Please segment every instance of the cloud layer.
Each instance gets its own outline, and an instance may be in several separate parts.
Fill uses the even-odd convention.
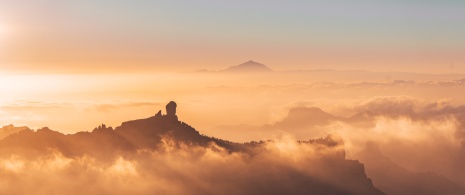
[[[362,165],[355,161],[344,160],[340,155],[341,148],[319,144],[298,144],[294,139],[284,138],[283,139],[265,143],[247,153],[231,153],[215,145],[205,147],[183,146],[179,147],[171,145],[171,141],[167,140],[161,149],[152,151],[145,150],[123,155],[107,160],[96,159],[91,156],[83,156],[72,158],[66,157],[52,149],[38,158],[29,159],[20,155],[4,156],[0,157],[0,193],[5,194],[156,194],[281,194],[306,194],[310,192],[321,194],[382,194],[371,185],[371,181],[365,176]]]

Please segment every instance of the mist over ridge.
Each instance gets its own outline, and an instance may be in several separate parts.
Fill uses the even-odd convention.
[[[1,183],[10,187],[0,189],[3,193],[26,193],[37,188],[35,183],[21,183],[28,188],[15,188],[13,184],[17,181],[15,176],[27,176],[29,182],[38,182],[38,175],[61,178],[64,180],[57,181],[50,179],[41,180],[38,184],[43,185],[59,184],[60,188],[43,188],[39,194],[56,193],[76,193],[76,188],[68,184],[70,177],[77,176],[85,180],[77,181],[78,186],[84,185],[89,177],[97,177],[100,181],[93,185],[95,190],[84,191],[91,194],[126,193],[133,193],[137,194],[156,193],[176,194],[180,193],[201,194],[236,194],[277,193],[306,194],[311,191],[320,194],[384,194],[374,187],[370,179],[366,177],[363,167],[358,161],[346,160],[342,139],[332,136],[316,140],[299,141],[291,138],[245,143],[235,143],[203,135],[185,123],[178,120],[176,113],[176,103],[170,102],[166,107],[166,116],[160,111],[152,117],[124,122],[114,129],[102,124],[91,132],[81,132],[66,135],[45,127],[34,131],[27,129],[12,133],[0,142],[0,171],[4,173]],[[121,176],[132,183],[140,180],[136,186],[121,184],[115,188],[110,188],[109,183],[118,183]],[[160,180],[168,181],[169,185],[155,185]],[[46,169],[51,169],[51,173],[42,173]],[[187,181],[192,181],[190,185],[182,184]],[[12,129],[8,125],[5,129]],[[221,168],[228,165],[228,169]],[[203,184],[195,182],[208,182]],[[51,168],[46,166],[52,164]]]

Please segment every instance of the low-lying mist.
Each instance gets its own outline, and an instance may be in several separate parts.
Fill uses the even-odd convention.
[[[188,145],[174,146],[172,140],[165,140],[163,146],[157,150],[140,150],[135,153],[130,153],[115,155],[108,159],[96,158],[89,156],[67,157],[52,149],[36,158],[32,158],[18,154],[0,157],[0,194],[138,194],[292,194],[306,194],[310,193],[323,194],[382,194],[371,186],[371,181],[363,174],[363,166],[355,161],[344,160],[342,145],[308,144],[301,144],[290,138],[283,139],[263,143],[248,152],[230,152],[213,144],[207,147],[203,147]]]
[[[380,159],[387,159],[384,163],[392,161],[393,166],[397,166],[409,173],[425,173],[430,172],[446,178],[465,187],[465,173],[462,168],[465,164],[465,122],[463,118],[465,114],[464,106],[453,104],[446,100],[433,101],[405,96],[387,96],[385,97],[376,97],[361,101],[342,101],[332,104],[298,103],[283,118],[269,124],[254,126],[241,125],[231,126],[220,126],[209,131],[215,136],[233,137],[236,141],[246,137],[253,139],[273,139],[278,135],[287,135],[303,140],[316,137],[320,137],[329,134],[339,135],[344,141],[347,158],[360,160],[369,167],[374,164]],[[369,177],[376,173],[367,172]],[[321,109],[311,106],[321,106]],[[375,180],[375,184],[382,185]],[[382,170],[384,165],[379,165]]]

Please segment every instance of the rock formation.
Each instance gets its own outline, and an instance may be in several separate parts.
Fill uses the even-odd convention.
[[[176,114],[176,109],[177,105],[174,101],[170,101],[166,106],[166,111],[168,116],[175,116]]]
[[[167,117],[166,118],[172,119],[177,121],[178,119],[176,115],[176,109],[177,105],[174,101],[170,101],[166,106],[166,111],[167,115],[166,115]]]

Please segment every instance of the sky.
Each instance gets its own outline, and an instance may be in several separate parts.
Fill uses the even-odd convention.
[[[132,1],[114,0],[82,1],[74,0],[0,0],[0,72],[41,73],[91,73],[163,71],[193,71],[199,69],[218,70],[250,60],[260,61],[276,70],[303,69],[322,69],[423,72],[434,73],[465,73],[465,2],[457,0],[429,1],[410,0],[404,1],[388,1],[334,0],[322,1],[300,0],[278,1],[274,0],[264,1],[253,0],[219,1],[210,0],[188,1],[136,0]]]

